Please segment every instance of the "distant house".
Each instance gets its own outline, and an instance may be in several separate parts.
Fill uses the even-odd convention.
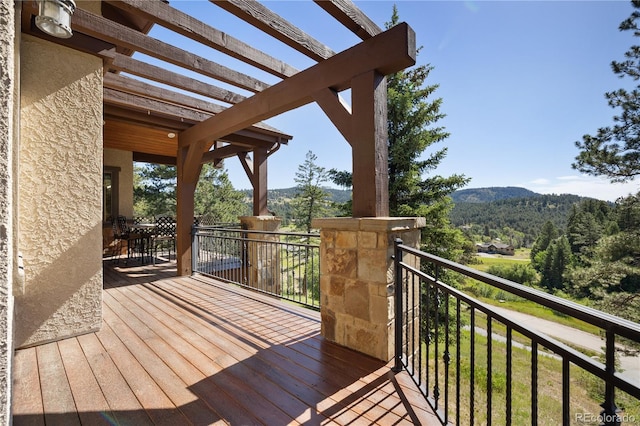
[[[493,242],[491,243],[477,243],[476,246],[477,252],[482,253],[498,254],[507,255],[514,255],[514,248],[511,244],[497,243]]]

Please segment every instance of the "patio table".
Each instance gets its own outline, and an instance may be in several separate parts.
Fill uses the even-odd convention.
[[[144,264],[145,262],[145,248],[150,248],[150,240],[155,231],[157,224],[153,223],[140,223],[129,225],[129,228],[132,233],[141,235],[141,245],[140,249],[141,257],[141,263]]]

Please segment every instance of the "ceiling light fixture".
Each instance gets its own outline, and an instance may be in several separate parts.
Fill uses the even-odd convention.
[[[175,138],[176,134],[172,132],[171,132],[167,134],[168,138],[172,139]]]
[[[36,26],[45,33],[58,38],[69,38],[73,35],[71,27],[71,16],[74,12],[76,7],[74,0],[38,0],[39,9],[38,14],[35,19]]]

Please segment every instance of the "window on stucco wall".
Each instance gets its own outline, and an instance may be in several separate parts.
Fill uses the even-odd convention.
[[[103,173],[103,222],[112,223],[114,219],[118,216],[118,192],[119,194],[118,176],[120,171],[120,167],[111,167],[105,166]]]

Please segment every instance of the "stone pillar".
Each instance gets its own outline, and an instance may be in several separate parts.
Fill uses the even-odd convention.
[[[392,256],[395,238],[401,238],[405,244],[414,247],[419,247],[421,234],[420,229],[425,226],[425,218],[398,218],[381,217],[377,218],[337,218],[317,219],[313,221],[313,227],[321,229],[320,259],[321,263],[321,303],[322,335],[329,340],[384,361],[392,360],[394,354],[394,308],[393,285],[394,276]]]
[[[268,234],[256,233],[248,232],[245,237],[249,240],[246,245],[246,252],[242,257],[248,261],[248,269],[245,269],[246,273],[246,285],[267,292],[275,294],[280,294],[281,287],[280,278],[280,258],[279,251],[273,244],[256,242],[256,240],[263,241],[278,242],[280,237]],[[270,216],[244,216],[239,218],[243,229],[258,231],[278,231],[282,218]]]

